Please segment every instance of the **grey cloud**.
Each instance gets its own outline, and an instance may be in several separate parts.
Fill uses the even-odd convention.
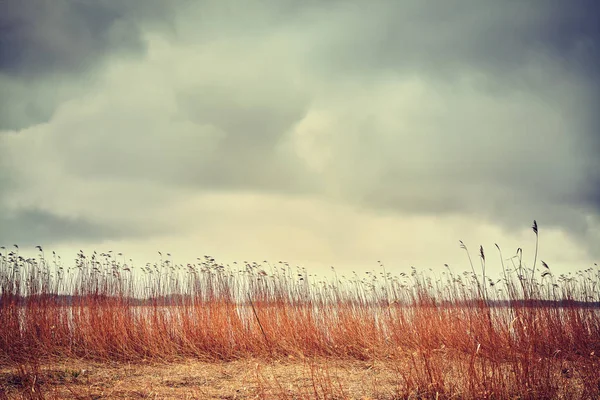
[[[587,175],[588,177],[585,181],[588,182],[588,186],[580,192],[578,199],[584,207],[590,208],[596,211],[600,214],[600,161],[595,160],[597,161],[590,167],[591,169]],[[598,148],[600,149],[600,145]]]
[[[0,136],[0,154],[3,154],[0,158],[0,207],[4,207],[8,197],[13,191],[17,190],[19,186],[18,175],[18,166],[14,164],[12,158],[7,156],[8,154],[9,148],[4,146],[3,136]]]
[[[100,106],[96,105],[85,107],[94,110],[83,119],[70,114],[56,123],[48,146],[60,156],[56,160],[75,175],[87,179],[113,179],[119,181],[144,180],[163,185],[181,185],[202,190],[261,190],[294,193],[315,191],[319,183],[317,177],[311,175],[290,144],[290,135],[297,123],[303,119],[310,105],[308,96],[304,91],[286,80],[287,74],[267,74],[255,65],[246,65],[246,74],[235,74],[235,66],[217,64],[210,66],[197,64],[204,69],[195,78],[198,82],[178,84],[176,79],[160,76],[167,84],[159,84],[151,100],[131,93],[114,94]],[[166,110],[148,112],[148,107]],[[231,75],[222,72],[223,68],[233,71]]]
[[[513,79],[512,84],[528,85],[528,79],[518,80],[514,70],[525,70],[531,63],[540,62],[540,56],[546,56],[556,62],[572,66],[578,63],[598,63],[597,41],[599,37],[597,25],[598,5],[592,1],[582,0],[564,4],[557,2],[539,4],[535,1],[506,2],[467,0],[426,3],[415,0],[408,0],[403,2],[379,2],[365,8],[360,7],[360,2],[337,4],[319,23],[319,30],[328,32],[319,42],[315,41],[314,56],[322,58],[330,74],[362,74],[376,71],[380,73],[428,74],[431,79],[452,79],[476,69],[495,78]],[[337,18],[328,18],[335,13]],[[339,66],[345,66],[340,72]]]
[[[413,214],[458,214],[475,215],[509,228],[520,227],[523,221],[536,218],[549,226],[560,227],[580,236],[588,235],[590,228],[587,215],[600,213],[600,209],[591,200],[590,188],[594,185],[590,171],[597,171],[596,153],[587,122],[590,118],[589,106],[576,88],[550,82],[557,96],[541,100],[535,92],[526,94],[514,89],[499,97],[451,84],[417,85],[418,89],[405,86],[381,83],[390,91],[376,87],[368,90],[374,93],[350,107],[363,111],[354,115],[344,112],[337,115],[332,129],[343,134],[329,136],[330,140],[322,145],[335,151],[329,167],[330,180],[336,183],[344,198],[370,208],[383,211]],[[407,97],[415,102],[407,105]]]
[[[300,192],[308,190],[314,184],[306,179],[301,161],[293,153],[275,143],[267,146],[260,142],[260,133],[247,132],[248,138],[235,140],[225,132],[206,125],[191,124],[182,131],[172,130],[166,134],[141,129],[122,136],[117,129],[115,137],[102,133],[92,134],[73,143],[66,143],[60,151],[66,156],[59,161],[74,175],[84,179],[121,181],[125,182],[146,181],[165,187],[182,186],[204,191],[213,190],[254,190]]]
[[[85,0],[37,0],[29,1],[9,0],[2,3],[3,11],[0,16],[0,71],[17,76],[44,75],[56,72],[69,73],[85,72],[92,68],[109,53],[142,53],[146,48],[141,36],[140,23],[147,19],[165,18],[170,8],[164,2],[135,0],[126,2],[110,0],[97,1]]]
[[[6,245],[14,243],[24,245],[55,244],[67,241],[76,242],[102,240],[109,238],[117,238],[132,234],[128,232],[123,232],[113,227],[109,227],[80,218],[73,218],[56,215],[50,212],[38,209],[22,209],[17,211],[3,210],[0,220],[0,243]]]
[[[600,27],[598,23],[600,16],[600,3],[593,0],[576,0],[568,3],[556,2],[551,9],[551,15],[542,32],[543,43],[549,49],[566,63],[591,77],[597,80],[600,75]]]
[[[600,81],[598,49],[600,37],[597,21],[599,5],[592,1],[576,1],[568,4],[525,1],[508,4],[504,2],[454,1],[432,4],[415,1],[377,3],[368,8],[359,7],[358,2],[332,5],[328,14],[316,13],[315,45],[309,54],[320,61],[316,69],[332,80],[354,82],[368,97],[357,105],[363,116],[343,115],[339,119],[350,118],[351,124],[341,123],[335,127],[344,132],[328,144],[335,150],[332,174],[347,197],[371,207],[410,213],[430,213],[451,212],[481,215],[507,226],[513,226],[524,217],[545,219],[548,223],[585,234],[588,230],[586,215],[600,213],[595,193],[600,167],[596,160],[600,149],[597,132],[600,125],[595,109]],[[406,106],[393,99],[394,81],[411,79],[428,85],[435,100],[441,92],[442,102],[431,105],[417,102],[432,100],[425,96],[414,100],[423,110],[401,118],[409,118],[387,126],[381,122]],[[391,99],[371,95],[365,86],[378,87],[389,81]],[[461,92],[470,87],[473,103],[462,102]],[[479,101],[486,102],[491,97],[498,101],[481,108]]]
[[[0,108],[0,121],[11,128],[50,118],[59,102],[86,91],[81,78],[118,54],[144,55],[143,33],[154,32],[171,19],[174,32],[163,45],[177,51],[158,49],[150,68],[165,68],[162,74],[151,75],[141,84],[168,88],[115,104],[110,101],[85,108],[85,118],[65,118],[47,127],[49,149],[69,176],[88,181],[150,181],[159,191],[174,185],[203,190],[281,191],[288,194],[313,193],[385,212],[434,214],[447,213],[475,215],[509,227],[534,219],[584,235],[589,227],[586,214],[600,215],[598,150],[598,77],[597,70],[599,34],[593,17],[596,2],[575,1],[564,7],[557,2],[445,1],[434,4],[416,0],[375,3],[365,7],[363,2],[313,2],[303,7],[275,1],[232,9],[217,2],[162,3],[122,2],[93,2],[67,12],[66,20],[45,18],[39,28],[19,31],[13,21],[36,21],[36,12],[19,5],[23,17],[10,16],[10,38],[3,41],[0,87],[9,87],[16,101]],[[304,159],[311,157],[294,147],[295,129],[314,113],[332,122],[316,135],[313,150],[321,156],[319,167],[310,169]],[[75,86],[58,94],[45,78],[62,75],[61,87]],[[135,88],[127,86],[117,95],[126,99]],[[93,87],[99,98],[105,88],[102,81]],[[170,69],[165,63],[192,66],[187,69]],[[143,73],[145,66],[142,62],[131,74]],[[161,50],[170,56],[161,60]],[[12,51],[20,46],[28,52]]]
[[[18,131],[37,124],[49,121],[58,106],[63,102],[71,98],[82,94],[84,84],[90,84],[84,79],[75,84],[72,79],[61,76],[50,77],[46,76],[34,76],[26,78],[16,78],[4,75],[0,71],[0,90],[3,94],[0,98],[0,135],[5,131]]]
[[[273,90],[270,86],[270,82],[266,81],[251,88],[254,92],[245,88],[241,90],[226,84],[198,86],[187,92],[181,93],[178,98],[180,109],[193,121],[200,124],[214,125],[226,134],[226,147],[232,148],[240,147],[239,152],[252,151],[262,148],[273,148],[293,123],[298,121],[305,115],[306,101],[296,94],[279,89]],[[262,91],[271,92],[266,95]]]
[[[12,177],[11,177],[8,163],[5,158],[0,158],[0,202],[2,199],[2,194],[6,193],[10,188],[14,187],[14,182]]]
[[[113,0],[94,1],[88,0],[35,0],[31,1],[5,0],[0,5],[0,90],[2,94],[0,101],[0,130],[19,130],[38,123],[47,122],[61,103],[82,93],[94,81],[94,77],[104,64],[106,58],[121,55],[127,57],[144,55],[146,46],[142,37],[142,26],[159,26],[168,30],[169,21],[173,14],[172,3],[150,0],[117,1]]]
[[[200,160],[191,174],[193,182],[217,188],[258,188],[267,190],[306,191],[310,185],[306,180],[306,169],[303,163],[294,152],[284,146],[291,130],[305,115],[308,106],[305,98],[300,94],[279,89],[273,90],[269,82],[264,82],[249,90],[229,89],[225,87],[196,87],[193,92],[183,93],[178,97],[178,103],[183,113],[195,123],[201,126],[214,126],[222,133],[220,142],[207,160]],[[265,98],[264,90],[269,93]]]

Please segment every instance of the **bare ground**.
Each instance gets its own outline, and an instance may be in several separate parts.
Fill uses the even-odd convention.
[[[290,398],[340,398],[371,399],[398,398],[396,389],[398,378],[389,366],[358,361],[326,360],[312,361],[290,359],[270,362],[251,360],[228,362],[209,362],[187,361],[175,364],[127,365],[70,361],[43,365],[36,372],[30,368],[0,368],[0,398],[51,398],[108,399],[220,399]]]

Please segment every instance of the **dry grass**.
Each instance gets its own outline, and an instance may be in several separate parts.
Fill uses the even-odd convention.
[[[17,399],[43,398],[48,399],[76,398],[81,399],[265,399],[389,399],[421,398],[469,398],[469,379],[460,372],[469,365],[440,356],[435,361],[437,366],[443,368],[444,382],[433,387],[413,371],[411,357],[404,360],[377,360],[365,361],[324,358],[299,360],[295,359],[278,360],[268,362],[261,359],[246,359],[228,362],[202,362],[190,360],[179,363],[147,363],[141,364],[88,362],[71,360],[39,366],[34,370],[22,371],[24,367],[0,369],[0,398]],[[552,397],[569,399],[582,398],[585,383],[582,378],[567,374],[556,368],[552,379],[559,388]],[[477,398],[546,398],[544,392],[534,391],[520,393],[520,381],[505,370],[505,390],[514,393],[508,396],[481,392]],[[415,386],[408,391],[407,380]]]
[[[56,256],[47,261],[41,248],[39,258],[24,260],[16,249],[0,258],[0,364],[6,366],[1,393],[31,398],[83,396],[81,398],[149,397],[232,398],[416,398],[507,399],[572,398],[591,399],[600,397],[600,353],[599,272],[597,268],[556,277],[542,260],[537,267],[537,225],[534,221],[536,252],[532,267],[524,265],[522,251],[503,262],[502,277],[493,281],[486,273],[484,248],[479,251],[480,268],[476,268],[465,245],[472,272],[456,275],[449,268],[438,277],[425,275],[414,269],[410,275],[392,276],[382,266],[378,272],[319,281],[299,268],[294,269],[283,263],[247,263],[224,267],[207,255],[194,264],[174,265],[167,254],[159,263],[138,268],[114,254],[78,255],[73,268],[65,267]],[[87,374],[62,373],[86,368]]]
[[[146,398],[161,399],[204,398],[255,398],[255,379],[253,375],[255,365],[250,360],[227,363],[190,362],[174,364],[125,364],[95,363],[71,361],[51,364],[39,369],[37,373],[46,398],[80,398],[84,399],[117,398],[125,399]],[[31,381],[23,382],[19,371],[11,369],[0,372],[0,382],[5,389],[6,395],[10,398],[26,397],[31,390]]]
[[[345,398],[393,398],[397,391],[395,371],[388,366],[352,360],[292,360],[275,361],[267,363],[263,360],[241,360],[229,362],[205,362],[189,361],[173,364],[119,364],[71,362],[54,364],[40,369],[37,376],[47,398],[66,398],[76,396],[80,398],[151,398],[242,399],[265,398],[315,398],[324,398],[339,395]],[[18,398],[31,389],[31,381],[23,382],[19,371],[8,369],[0,373],[0,384],[6,388],[6,396]]]

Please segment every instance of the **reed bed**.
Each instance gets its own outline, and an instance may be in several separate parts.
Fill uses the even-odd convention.
[[[199,257],[194,264],[176,265],[167,254],[156,263],[138,267],[113,252],[87,255],[80,252],[68,267],[55,254],[48,259],[40,246],[38,258],[21,258],[17,245],[0,255],[0,364],[11,366],[35,365],[56,360],[73,359],[97,362],[174,362],[189,359],[212,361],[303,359],[307,360],[328,359],[378,362],[393,371],[397,381],[396,398],[600,398],[600,271],[597,267],[556,277],[545,262],[537,260],[537,225],[534,221],[536,252],[532,266],[526,267],[520,248],[512,258],[504,259],[498,245],[496,249],[502,263],[502,274],[494,280],[486,274],[486,254],[480,246],[477,268],[467,247],[462,243],[472,270],[456,275],[449,267],[436,277],[416,270],[396,276],[385,271],[384,265],[363,275],[338,276],[334,270],[330,279],[322,279],[309,275],[306,270],[283,263],[249,262],[224,266],[210,256]],[[315,398],[334,398],[337,386],[333,385]],[[312,377],[323,382],[323,374]]]

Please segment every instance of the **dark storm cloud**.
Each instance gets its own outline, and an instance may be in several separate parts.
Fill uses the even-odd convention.
[[[600,23],[600,3],[593,0],[578,0],[570,2],[555,2],[556,6],[553,10],[551,23],[546,24],[543,34],[544,42],[558,58],[562,59],[568,70],[575,71],[586,78],[586,84],[590,93],[589,105],[592,112],[587,116],[585,150],[581,153],[585,154],[586,166],[585,172],[587,188],[583,189],[576,200],[581,202],[586,207],[594,209],[600,215],[600,153],[600,113],[594,111],[600,104]]]
[[[17,130],[49,120],[58,106],[64,101],[81,93],[81,86],[88,86],[93,80],[93,76],[102,66],[106,58],[121,55],[129,57],[142,55],[145,51],[145,44],[142,36],[141,25],[159,25],[167,27],[174,3],[138,0],[128,1],[106,0],[99,1],[87,0],[5,0],[0,3],[0,90],[2,94],[0,101],[0,130]]]
[[[552,52],[565,60],[571,67],[576,68],[596,80],[600,77],[600,25],[598,21],[600,17],[600,3],[594,0],[577,0],[568,2],[554,2],[551,17],[541,31],[541,36],[545,46],[550,48]]]
[[[325,60],[332,73],[346,73],[385,72],[429,74],[430,78],[452,79],[458,74],[478,70],[497,78],[515,78],[514,71],[522,69],[546,53],[573,67],[580,64],[593,72],[592,64],[598,63],[598,29],[599,4],[593,0],[578,0],[570,2],[551,1],[547,2],[531,1],[508,2],[468,0],[453,0],[426,4],[417,0],[408,0],[401,2],[377,2],[366,8],[361,7],[359,2],[337,4],[328,10],[338,18],[322,21],[329,33],[315,47],[314,53]],[[522,85],[527,81],[502,82]],[[341,72],[338,67],[344,65]]]
[[[34,0],[28,1],[6,0],[2,2],[2,11],[0,15],[0,71],[15,76],[45,75],[57,72],[64,73],[79,73],[89,71],[109,53],[142,54],[145,49],[139,25],[142,21],[166,18],[170,7],[164,2],[139,0],[127,1],[104,0],[100,1],[86,0]]]
[[[18,211],[2,210],[0,217],[0,244],[6,246],[14,243],[21,245],[55,244],[67,241],[74,242],[81,242],[112,238],[118,238],[129,234],[125,232],[121,232],[113,227],[108,227],[79,218],[73,218],[56,215],[47,211],[36,209],[23,209]]]

